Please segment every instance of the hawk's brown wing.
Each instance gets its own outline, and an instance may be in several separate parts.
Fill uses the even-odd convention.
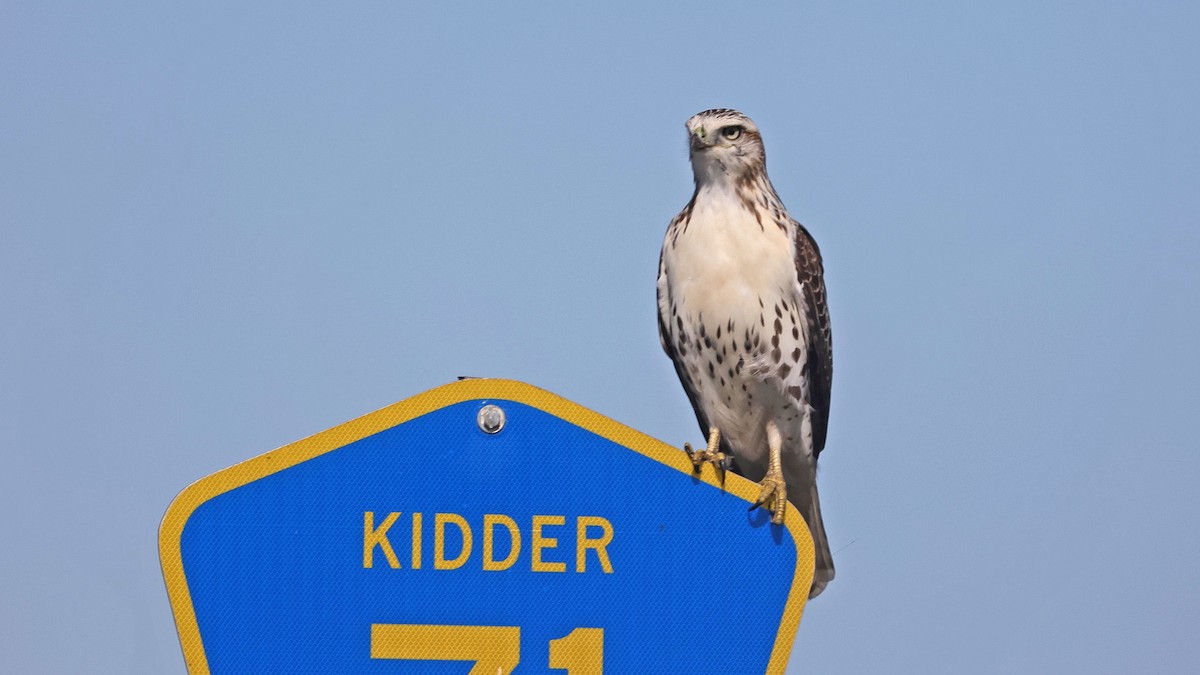
[[[797,276],[803,290],[808,351],[803,374],[806,380],[809,403],[814,409],[812,416],[814,454],[819,454],[825,446],[828,426],[833,369],[832,360],[832,338],[821,254],[815,240],[801,224],[793,220],[796,233],[795,247]]]

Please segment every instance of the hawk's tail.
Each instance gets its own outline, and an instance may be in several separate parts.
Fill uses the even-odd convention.
[[[835,575],[835,571],[832,559],[832,555],[822,519],[818,492],[815,481],[809,491],[809,499],[807,504],[798,505],[802,515],[810,530],[813,539],[815,552],[815,564],[813,581],[809,595],[809,599],[814,598],[820,594]]]

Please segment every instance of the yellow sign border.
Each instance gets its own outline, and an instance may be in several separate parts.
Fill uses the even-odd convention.
[[[181,536],[187,521],[199,506],[216,496],[426,414],[465,401],[483,399],[514,401],[539,409],[690,476],[694,475],[691,462],[681,450],[549,392],[518,381],[498,379],[467,379],[438,387],[238,464],[201,479],[184,489],[171,503],[159,529],[160,560],[189,675],[211,675],[182,563]],[[766,673],[773,675],[783,674],[804,608],[814,569],[814,548],[808,528],[795,508],[788,508],[784,525],[797,545],[796,570]],[[705,483],[719,487],[751,504],[758,497],[759,485],[728,472],[722,485],[712,466],[705,465],[700,477]]]

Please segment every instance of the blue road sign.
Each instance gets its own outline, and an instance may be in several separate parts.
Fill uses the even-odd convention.
[[[483,379],[449,384],[222,471],[187,487],[173,502],[161,527],[159,552],[190,675],[240,673],[571,673],[783,673],[811,580],[814,553],[809,532],[793,508],[782,526],[772,526],[763,511],[747,511],[759,488],[730,473],[722,482],[710,466],[697,475],[683,452],[556,396],[519,382]]]

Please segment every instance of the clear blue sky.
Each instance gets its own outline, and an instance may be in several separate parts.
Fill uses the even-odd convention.
[[[735,107],[754,117],[766,139],[769,172],[792,214],[811,228],[825,255],[835,340],[834,408],[820,482],[839,576],[807,610],[792,655],[794,673],[1191,673],[1200,659],[1200,458],[1196,455],[1200,388],[1200,10],[1188,3],[791,3],[788,8],[696,2],[585,8],[580,3],[500,4],[486,8],[398,3],[6,3],[0,11],[0,418],[0,671],[18,673],[184,673],[158,564],[156,526],[177,491],[206,474],[467,374],[520,378],[672,443],[700,440],[689,406],[655,334],[654,277],[663,229],[692,191],[682,122],[706,107]]]

